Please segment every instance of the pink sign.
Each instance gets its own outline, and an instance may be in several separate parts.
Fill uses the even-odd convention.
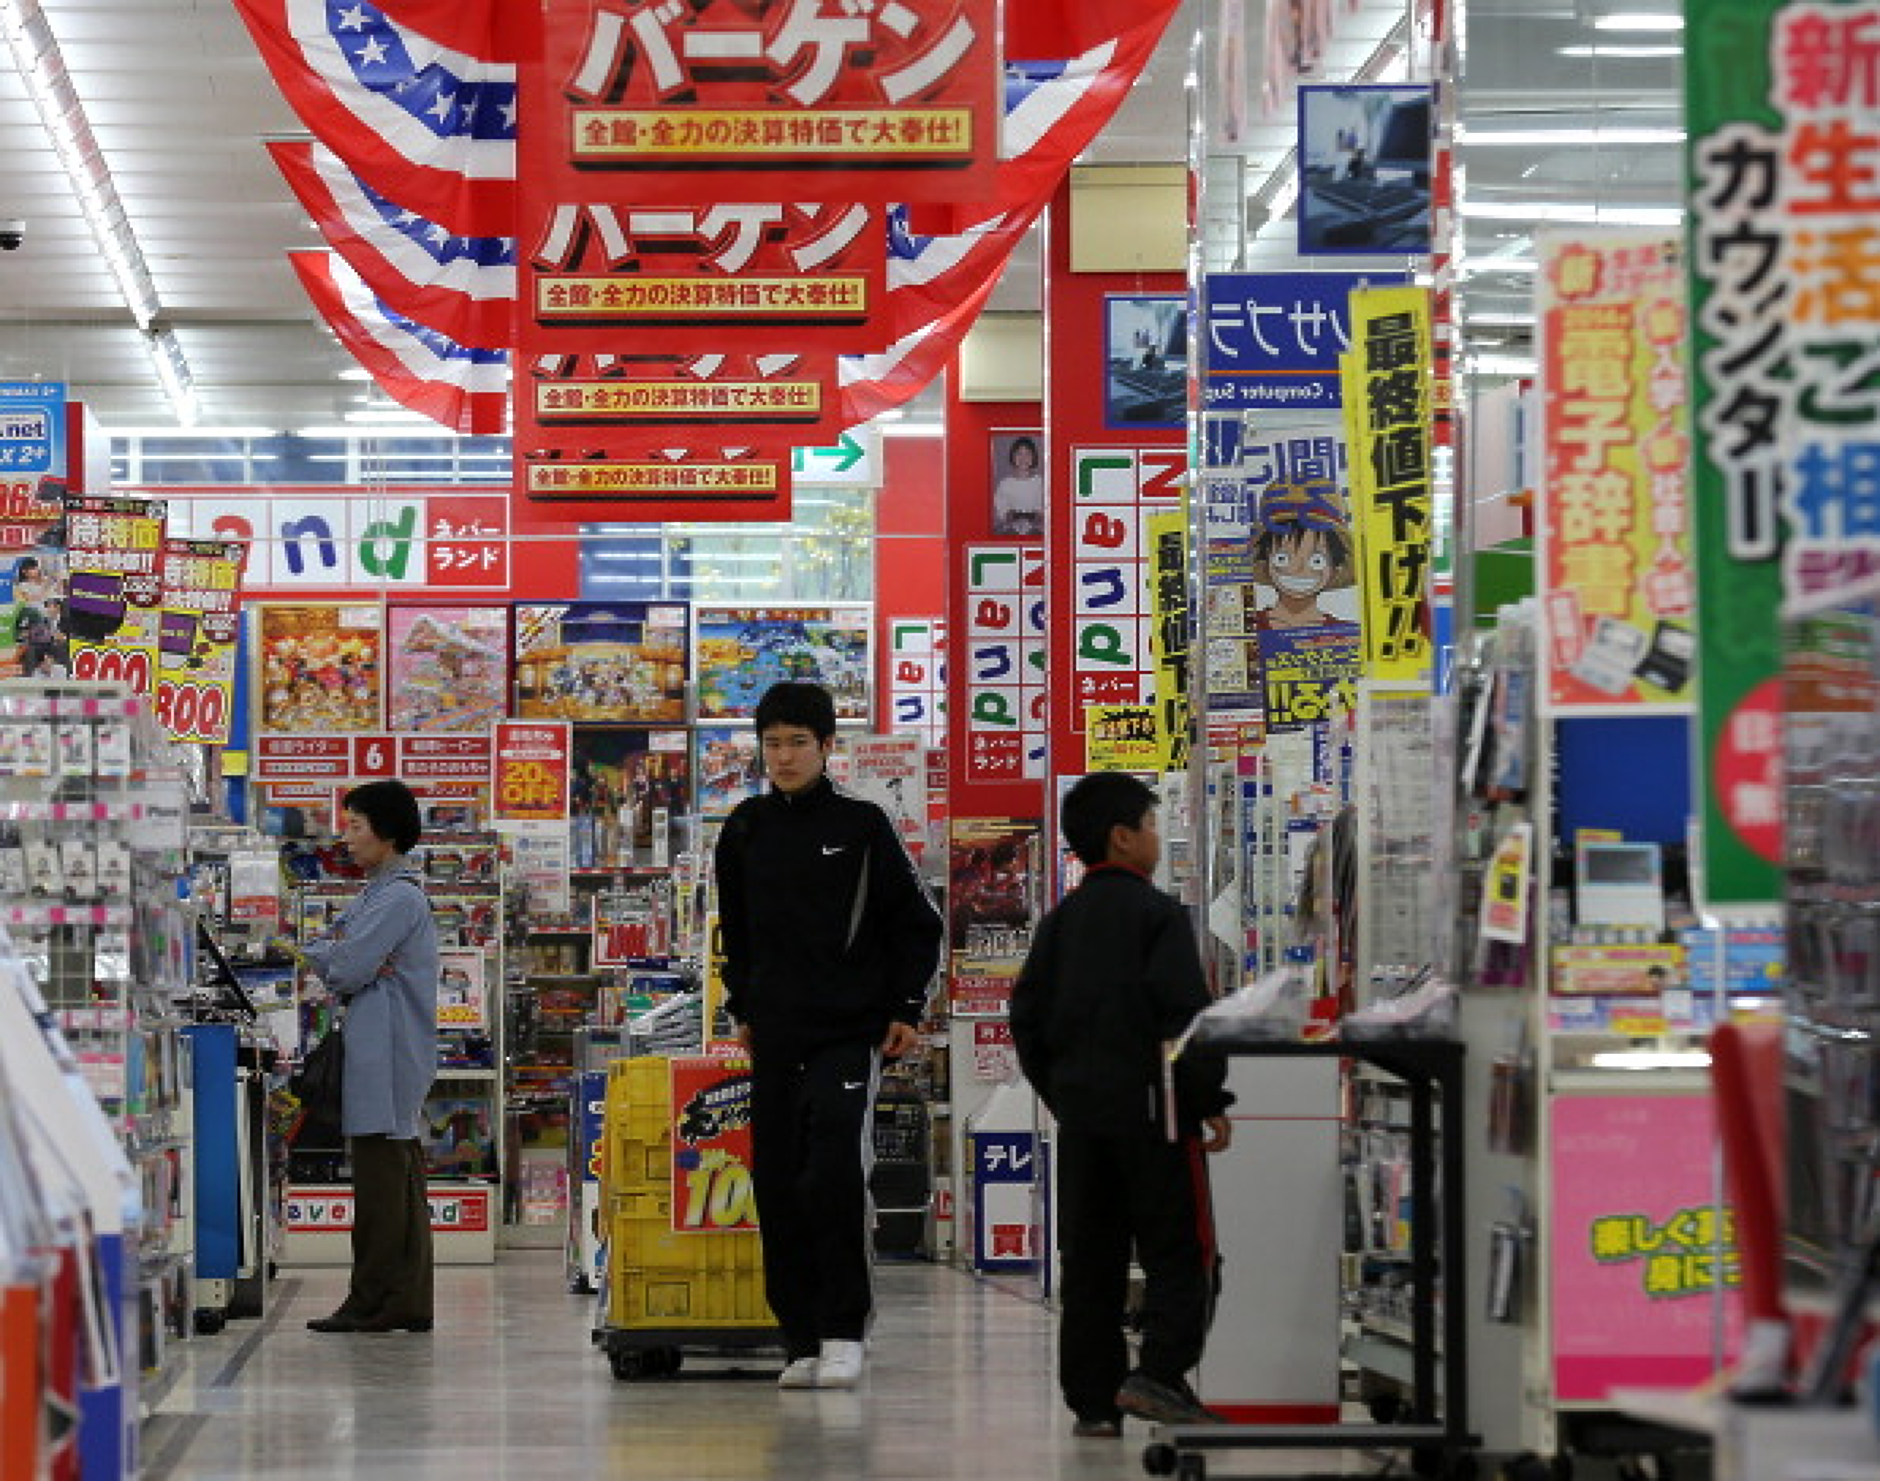
[[[1733,1211],[1715,1204],[1713,1108],[1704,1095],[1584,1096],[1556,1099],[1552,1127],[1554,1182],[1551,1267],[1555,1382],[1558,1402],[1605,1401],[1617,1387],[1694,1387],[1714,1376],[1713,1333],[1718,1285],[1733,1293],[1741,1281]],[[1725,1295],[1726,1355],[1735,1351],[1741,1324],[1741,1296]]]

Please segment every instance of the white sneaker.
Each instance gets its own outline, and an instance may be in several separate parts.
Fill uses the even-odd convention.
[[[818,1388],[839,1389],[855,1388],[861,1378],[864,1364],[865,1346],[861,1341],[824,1340],[817,1364],[815,1383]]]
[[[778,1378],[778,1388],[788,1390],[799,1390],[812,1389],[818,1386],[819,1362],[817,1357],[809,1356],[796,1359],[788,1363]]]

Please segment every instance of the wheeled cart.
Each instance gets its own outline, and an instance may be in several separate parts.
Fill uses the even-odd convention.
[[[783,1343],[765,1298],[761,1249],[751,1218],[748,1159],[749,1064],[727,1058],[647,1056],[616,1061],[609,1068],[606,1095],[602,1193],[607,1245],[594,1341],[606,1353],[613,1375],[623,1381],[674,1376],[689,1355],[716,1359],[781,1358]]]
[[[1142,1455],[1147,1474],[1203,1481],[1209,1452],[1253,1448],[1387,1448],[1408,1450],[1417,1475],[1469,1478],[1476,1473],[1474,1449],[1479,1443],[1468,1424],[1464,1249],[1463,1144],[1461,1133],[1463,1045],[1448,1041],[1375,1040],[1323,1042],[1256,1042],[1197,1045],[1189,1052],[1216,1052],[1234,1056],[1339,1057],[1361,1061],[1405,1082],[1411,1099],[1411,1390],[1408,1415],[1399,1423],[1254,1426],[1220,1424],[1163,1426]]]

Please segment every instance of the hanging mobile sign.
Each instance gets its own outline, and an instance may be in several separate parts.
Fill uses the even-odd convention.
[[[978,200],[991,195],[998,148],[999,86],[995,0],[898,0],[892,5],[743,4],[736,0],[693,0],[687,5],[630,5],[618,0],[549,0],[545,16],[546,56],[532,71],[525,116],[523,176],[534,172],[565,196],[630,204],[693,203],[718,197],[727,178],[763,181],[768,195],[791,200]]]
[[[1429,674],[1432,652],[1428,599],[1434,529],[1431,446],[1431,342],[1430,297],[1427,288],[1368,289],[1351,295],[1355,346],[1343,359],[1354,521],[1360,556],[1359,586],[1364,602],[1362,637],[1367,677],[1418,682]]]
[[[68,495],[66,502],[67,579],[63,625],[68,641],[68,668],[73,678],[126,683],[133,692],[153,695],[162,591],[161,567],[166,521],[164,502]]]
[[[1403,282],[1403,273],[1300,272],[1296,273],[1220,273],[1207,276],[1203,309],[1210,350],[1203,396],[1209,411],[1266,408],[1289,410],[1315,408],[1336,409],[1342,404],[1339,359],[1351,344],[1349,298],[1356,289]]]
[[[1809,17],[1817,26],[1839,25],[1817,10],[1786,9],[1774,0],[1689,0],[1687,22],[1691,53],[1685,71],[1691,247],[1689,255],[1693,446],[1691,500],[1698,593],[1699,756],[1702,778],[1701,871],[1693,870],[1710,905],[1767,904],[1781,898],[1782,801],[1767,764],[1728,766],[1736,736],[1752,735],[1773,759],[1782,755],[1780,605],[1784,533],[1777,508],[1785,480],[1798,374],[1838,374],[1833,356],[1797,364],[1786,343],[1797,277],[1783,265],[1790,218],[1776,194],[1790,167],[1789,118],[1819,140],[1821,123],[1801,118],[1798,99],[1772,85],[1785,44],[1776,33],[1777,16]],[[1818,101],[1830,107],[1861,69],[1809,66],[1823,86]],[[1862,206],[1846,260],[1858,265],[1872,230]],[[1857,281],[1846,296],[1851,321],[1869,286]],[[1846,157],[1824,147],[1804,157],[1827,164]],[[1814,194],[1823,179],[1812,164],[1801,193]],[[1816,547],[1831,572],[1841,557],[1830,545]],[[1851,7],[1843,13],[1852,24],[1867,25],[1867,10]],[[1862,354],[1871,331],[1853,329]],[[1845,131],[1848,147],[1866,131]]]
[[[1544,474],[1541,522],[1549,700],[1555,712],[1665,704],[1687,688],[1696,644],[1686,475],[1690,446],[1682,426],[1687,399],[1681,238],[1663,233],[1612,231],[1543,236],[1537,247],[1541,261],[1540,308],[1545,375]]]
[[[160,723],[178,741],[227,746],[231,737],[241,578],[248,547],[236,541],[196,541],[171,538],[165,541],[162,568],[162,601],[158,632],[157,712]]]
[[[655,331],[661,350],[708,353],[733,344],[744,350],[868,352],[885,348],[888,330],[880,309],[886,281],[887,229],[881,208],[854,203],[828,204],[740,203],[708,206],[618,207],[596,203],[570,204],[524,189],[523,219],[542,223],[524,270],[536,342],[574,352],[614,354],[639,331]]]
[[[793,482],[789,457],[755,450],[663,449],[640,457],[524,458],[524,494],[538,512],[546,508],[563,519],[590,522],[622,520],[641,522],[787,521],[791,517]]]

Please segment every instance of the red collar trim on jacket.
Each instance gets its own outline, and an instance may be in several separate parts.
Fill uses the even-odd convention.
[[[1152,876],[1131,866],[1106,861],[1102,864],[1090,867],[1087,871],[1087,876],[1102,872],[1114,872],[1145,880],[1152,880]]]

